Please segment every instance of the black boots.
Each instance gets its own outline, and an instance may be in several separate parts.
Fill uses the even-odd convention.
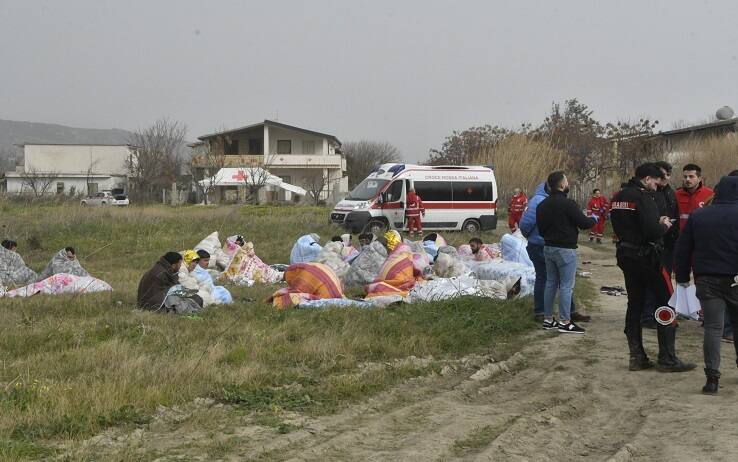
[[[642,332],[640,324],[635,325],[629,325],[625,331],[628,342],[629,352],[630,352],[629,369],[631,371],[638,371],[653,368],[654,364],[647,356],[642,344]]]
[[[696,368],[696,364],[683,362],[676,356],[675,349],[676,326],[664,326],[659,324],[657,328],[657,335],[659,347],[659,353],[657,365],[657,369],[661,372],[685,372]]]
[[[714,395],[718,393],[719,381],[720,376],[720,372],[716,370],[706,368],[704,369],[707,380],[705,385],[702,389],[702,394],[707,394]]]

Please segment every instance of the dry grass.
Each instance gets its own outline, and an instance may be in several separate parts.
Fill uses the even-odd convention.
[[[550,172],[560,168],[565,158],[564,153],[546,142],[533,140],[523,134],[512,134],[492,147],[484,149],[475,156],[474,163],[484,164],[494,164],[496,178],[501,197],[500,202],[506,204],[509,197],[515,187],[521,188],[528,196],[532,196],[537,185],[544,181]]]
[[[681,173],[682,166],[688,163],[695,163],[702,168],[706,185],[713,186],[725,175],[738,168],[738,137],[734,133],[724,136],[690,140],[681,147],[681,154],[675,159],[675,172]]]
[[[309,413],[326,413],[385,389],[409,377],[430,373],[436,366],[387,368],[357,375],[361,362],[382,362],[411,355],[443,358],[490,350],[503,357],[520,346],[522,332],[531,328],[528,299],[502,303],[469,299],[380,310],[337,309],[276,311],[262,302],[276,287],[233,288],[236,305],[211,309],[199,319],[172,317],[135,310],[135,291],[140,276],[164,251],[189,248],[215,229],[225,236],[239,232],[255,242],[257,253],[268,263],[286,262],[294,239],[314,230],[326,239],[340,231],[329,226],[327,209],[303,207],[189,207],[176,209],[156,206],[124,209],[82,208],[75,205],[26,207],[0,202],[2,236],[18,240],[20,252],[31,267],[39,271],[54,252],[68,244],[76,247],[83,265],[94,275],[112,283],[114,293],[0,300],[0,455],[0,459],[35,459],[54,454],[57,447],[76,443],[113,425],[145,426],[157,406],[190,402],[197,397],[209,397],[235,405],[246,412],[283,409]],[[455,244],[467,241],[469,236],[456,232],[447,237]],[[28,241],[40,247],[30,251]]]

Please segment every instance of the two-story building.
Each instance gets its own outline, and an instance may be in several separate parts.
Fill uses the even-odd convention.
[[[262,122],[234,129],[198,136],[199,142],[190,145],[194,151],[196,160],[203,147],[224,154],[220,167],[233,168],[253,167],[257,166],[280,178],[286,183],[302,187],[308,190],[317,183],[322,185],[321,199],[330,201],[335,197],[348,191],[348,178],[345,174],[346,162],[341,152],[341,143],[336,136],[268,120]],[[289,192],[267,184],[260,193],[260,201],[278,201],[289,200]],[[204,162],[200,164],[203,171],[201,177],[207,177],[216,173],[212,167]],[[218,194],[216,200],[224,196]]]
[[[24,151],[23,165],[17,166],[15,172],[5,172],[6,193],[15,194],[33,193],[54,194],[82,194],[87,195],[118,188],[125,189],[127,185],[127,163],[131,156],[132,147],[128,145],[70,144],[25,143],[20,145]]]

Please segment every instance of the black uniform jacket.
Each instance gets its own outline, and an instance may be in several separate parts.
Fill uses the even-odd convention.
[[[611,205],[611,221],[615,233],[619,238],[621,242],[634,246],[645,246],[657,243],[669,228],[659,223],[660,213],[653,195],[646,190],[640,180],[633,178],[613,198]]]

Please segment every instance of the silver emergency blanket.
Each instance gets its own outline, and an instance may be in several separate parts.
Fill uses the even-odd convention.
[[[379,241],[374,241],[362,248],[359,254],[352,262],[349,270],[344,279],[345,286],[362,286],[374,282],[377,277],[382,266],[387,258],[388,254],[387,250]]]
[[[479,280],[489,280],[502,281],[510,279],[516,280],[521,279],[521,289],[520,296],[532,295],[534,289],[535,279],[535,269],[531,266],[520,263],[505,261],[493,261],[481,262],[467,261],[466,263]]]
[[[410,302],[429,301],[438,301],[450,299],[463,296],[476,296],[489,298],[503,300],[508,298],[508,293],[513,287],[516,281],[510,279],[506,279],[502,281],[488,280],[480,280],[470,276],[463,276],[451,278],[441,278],[433,279],[419,283],[411,290],[408,296]]]
[[[22,287],[37,281],[38,275],[34,271],[27,267],[21,256],[17,252],[0,247],[0,285],[9,290],[19,287]]]
[[[343,256],[344,244],[341,242],[328,242],[322,249],[313,262],[317,263],[321,263],[331,268],[339,279],[344,280],[350,269],[350,265],[345,261]]]
[[[74,276],[87,277],[91,275],[83,268],[77,258],[70,260],[67,256],[66,250],[62,249],[52,258],[45,268],[43,272],[39,275],[38,280],[43,280],[53,275],[62,273],[76,275]]]

